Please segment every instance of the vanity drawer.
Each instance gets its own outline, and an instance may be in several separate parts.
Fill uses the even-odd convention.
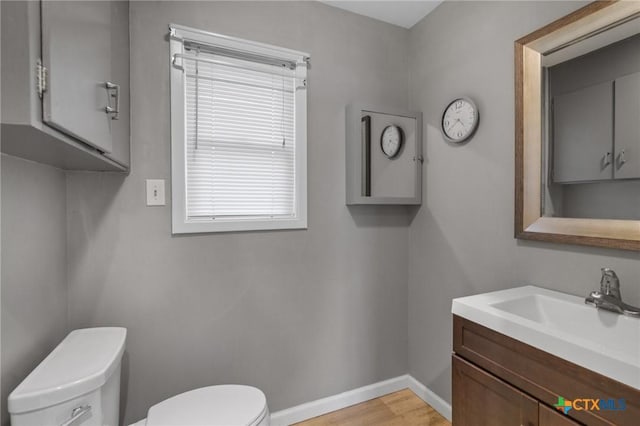
[[[587,425],[610,425],[637,426],[640,422],[640,391],[550,354],[461,317],[454,315],[453,346],[456,354],[550,406],[558,403],[558,397],[562,396],[566,401],[587,398],[619,401],[624,398],[625,410],[597,410],[589,411],[577,408],[569,411],[569,416]]]

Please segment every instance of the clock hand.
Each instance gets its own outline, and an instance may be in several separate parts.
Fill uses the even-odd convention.
[[[454,128],[458,123],[462,124],[459,118],[456,118],[454,122],[447,130],[447,132],[449,132],[454,129]],[[464,126],[463,127],[464,129]],[[465,130],[466,132],[466,129]]]

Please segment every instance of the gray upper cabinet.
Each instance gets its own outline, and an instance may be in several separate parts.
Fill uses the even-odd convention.
[[[613,178],[613,86],[612,82],[606,82],[554,97],[553,102],[553,182],[558,183],[570,183],[609,180]]]
[[[621,179],[640,178],[640,73],[629,74],[615,80],[615,162],[614,175],[616,179]]]
[[[2,1],[2,152],[67,169],[82,170],[128,171],[130,160],[129,83],[129,47],[128,2],[114,1],[68,2],[62,1],[24,2]]]
[[[129,18],[129,1],[110,1],[111,11],[111,70],[111,78],[119,85],[120,95],[120,110],[118,120],[111,122],[112,148],[111,153],[105,153],[105,156],[128,168],[130,164],[130,61]]]
[[[110,3],[101,1],[91,2],[56,2],[44,1],[41,6],[42,14],[42,60],[48,74],[47,90],[43,94],[43,115],[45,123],[98,149],[103,152],[112,152],[111,122],[116,115],[109,110],[117,103],[118,89],[117,82],[111,82],[111,18]]]

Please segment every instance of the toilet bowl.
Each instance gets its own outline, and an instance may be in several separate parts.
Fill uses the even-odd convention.
[[[240,385],[218,385],[195,389],[172,397],[153,406],[148,410],[147,417],[131,426],[268,426],[270,417],[264,393],[255,387]]]

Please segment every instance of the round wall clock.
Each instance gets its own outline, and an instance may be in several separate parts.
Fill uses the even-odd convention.
[[[404,139],[403,130],[398,126],[394,125],[390,125],[385,127],[382,133],[380,143],[382,152],[390,159],[394,158],[398,155],[401,150]]]
[[[441,128],[443,135],[447,141],[455,143],[460,143],[469,139],[474,133],[478,126],[479,120],[479,112],[474,102],[470,98],[462,97],[454,100],[445,108],[441,122]]]

